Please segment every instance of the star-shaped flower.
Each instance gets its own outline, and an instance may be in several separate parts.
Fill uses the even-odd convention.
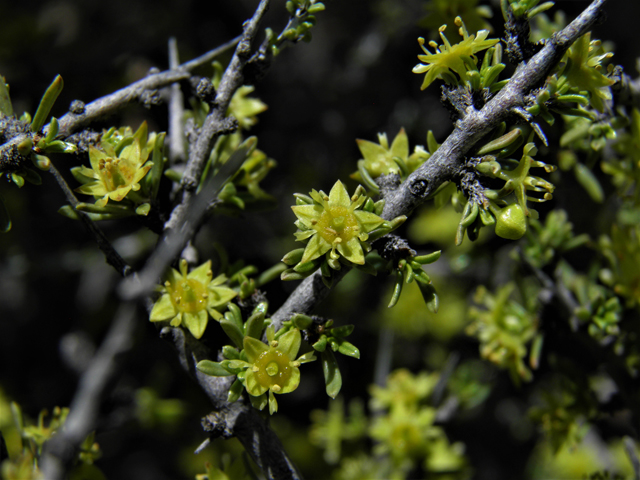
[[[426,55],[418,55],[418,59],[423,63],[416,65],[412,71],[418,74],[427,73],[420,90],[426,89],[436,78],[448,77],[446,82],[457,84],[454,76],[450,74],[449,70],[455,71],[463,82],[467,80],[467,71],[477,69],[475,54],[498,43],[498,39],[486,39],[489,34],[489,30],[479,30],[476,35],[469,35],[465,26],[460,17],[456,17],[455,22],[463,39],[459,44],[451,45],[444,33],[447,25],[443,25],[438,29],[444,45],[438,46],[434,40],[428,43],[436,52],[432,53],[424,46],[425,38],[419,38],[418,42]]]
[[[75,190],[80,193],[97,197],[96,205],[103,208],[110,199],[117,202],[122,201],[130,191],[140,191],[140,182],[153,166],[153,162],[147,162],[148,157],[151,149],[147,148],[147,130],[146,123],[143,123],[135,134],[128,137],[115,146],[106,135],[101,143],[100,148],[90,147],[89,154],[91,169],[83,166],[73,168],[72,172],[75,178],[84,184]]]
[[[305,355],[296,360],[301,342],[301,335],[299,329],[292,329],[274,341],[273,329],[267,330],[269,345],[251,337],[244,337],[243,345],[249,365],[245,375],[245,387],[249,394],[257,397],[269,392],[269,408],[271,415],[277,411],[277,402],[273,393],[283,394],[292,392],[298,387],[300,380],[300,372],[298,367],[303,363],[315,360],[313,353]]]
[[[221,320],[224,316],[217,310],[226,306],[228,302],[236,296],[237,292],[222,285],[227,279],[223,274],[212,280],[211,260],[188,273],[187,262],[183,259],[180,264],[180,272],[174,269],[170,270],[166,281],[161,289],[163,293],[159,300],[155,303],[150,315],[150,322],[170,320],[171,326],[176,327],[182,325],[186,326],[195,338],[201,338],[207,325],[209,314],[216,320]]]
[[[293,206],[292,210],[298,218],[297,225],[299,230],[295,235],[297,240],[303,241],[309,239],[299,264],[311,261],[329,252],[332,259],[336,260],[341,256],[352,263],[361,265],[365,263],[364,257],[363,244],[369,237],[368,233],[385,224],[385,220],[373,213],[361,209],[367,198],[364,194],[351,197],[342,183],[337,181],[327,196],[324,192],[312,190],[310,194],[313,204]]]
[[[561,77],[565,76],[571,86],[580,91],[588,91],[591,105],[600,112],[604,112],[605,108],[604,102],[610,100],[612,96],[610,88],[614,81],[603,73],[602,63],[611,57],[613,53],[605,53],[599,40],[591,41],[591,33],[588,32],[577,40],[569,49],[564,59],[565,67]]]

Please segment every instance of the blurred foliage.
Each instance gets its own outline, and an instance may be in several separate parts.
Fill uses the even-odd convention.
[[[633,456],[619,438],[637,433],[640,423],[638,321],[640,274],[640,112],[617,98],[615,59],[630,74],[638,45],[628,20],[640,15],[635,2],[607,5],[610,20],[575,42],[551,77],[527,98],[523,121],[509,119],[471,150],[466,176],[446,184],[395,233],[409,237],[405,249],[390,258],[367,255],[383,204],[377,198],[380,176],[397,173],[401,181],[430,159],[469,104],[479,108],[501,88],[514,66],[502,52],[504,31],[496,3],[462,0],[343,2],[295,1],[273,5],[267,23],[283,29],[263,32],[276,58],[268,76],[237,91],[228,110],[241,129],[219,137],[210,153],[202,183],[213,178],[228,161],[241,165],[216,198],[212,223],[204,225],[195,243],[200,258],[191,263],[221,274],[194,277],[185,264],[162,292],[163,320],[181,323],[225,358],[208,366],[210,374],[238,375],[231,395],[249,394],[259,408],[270,407],[274,427],[307,478],[362,479],[631,478]],[[43,442],[63,425],[67,409],[57,408],[48,416],[43,407],[70,404],[78,376],[103,338],[118,300],[112,292],[116,279],[95,254],[81,225],[53,214],[66,201],[48,175],[40,175],[52,161],[72,183],[67,167],[82,173],[80,192],[95,196],[97,202],[79,207],[98,219],[131,218],[101,223],[109,239],[132,265],[141,266],[156,240],[139,222],[168,206],[185,165],[164,156],[162,130],[167,130],[166,111],[134,106],[94,126],[103,140],[77,152],[50,133],[20,148],[29,163],[10,173],[2,191],[7,213],[16,220],[10,233],[0,238],[0,364],[5,365],[0,393],[0,429],[7,451],[0,472],[7,479],[35,478],[37,457]],[[0,11],[0,113],[31,112],[17,119],[25,132],[55,124],[73,99],[91,100],[145,76],[151,66],[167,67],[165,39],[176,35],[184,61],[236,36],[256,5],[253,1],[217,2],[215,15],[202,15],[211,5],[197,1],[179,8],[169,2],[119,2],[104,7],[76,0],[37,4],[3,2]],[[173,353],[158,342],[153,324],[143,323],[125,373],[107,397],[99,430],[84,442],[73,478],[195,478],[199,480],[255,478],[255,471],[237,441],[216,441],[196,457],[193,452],[205,437],[197,422],[211,407],[176,364]],[[351,274],[319,308],[318,317],[295,317],[265,345],[259,339],[269,326],[268,311],[252,295],[261,288],[275,307],[287,298],[291,286],[272,281],[285,269],[269,269],[287,253],[291,269],[302,276],[324,265],[327,282],[340,265],[359,265],[380,278]],[[505,0],[502,6],[522,22],[532,17],[529,39],[537,43],[567,23],[584,5],[556,2],[567,14],[536,0]],[[188,96],[184,126],[196,136],[229,56],[199,70],[200,86],[181,85]],[[321,207],[366,212],[348,250],[326,240],[311,223],[322,220]],[[291,194],[314,189],[320,199],[297,195],[308,211],[298,236],[317,239],[310,250],[296,248],[292,236]],[[187,298],[197,279],[209,308],[178,307],[171,293]],[[286,355],[279,369],[291,373],[281,384],[255,380]],[[357,183],[345,183],[332,205],[323,205],[325,190],[350,176]],[[128,179],[110,186],[99,173],[101,161]],[[419,262],[441,250],[443,255],[425,271]],[[316,355],[322,368],[297,369]],[[328,227],[336,231],[343,216],[332,213]],[[277,402],[273,393],[290,393]]]

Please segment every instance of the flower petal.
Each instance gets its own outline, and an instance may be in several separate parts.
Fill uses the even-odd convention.
[[[170,325],[173,327],[177,327],[181,325],[183,316],[182,312],[178,312],[176,316],[171,320]]]
[[[94,182],[88,183],[79,187],[75,189],[76,192],[87,195],[102,196],[108,194],[103,184],[99,181]]]
[[[300,373],[299,368],[295,367],[291,367],[291,375],[288,381],[283,385],[281,390],[276,393],[282,394],[289,393],[295,390],[299,386],[300,378]]]
[[[105,160],[109,157],[102,151],[92,146],[89,149],[89,154],[90,162],[92,169],[96,172],[100,172],[100,160]]]
[[[197,339],[201,338],[206,328],[208,321],[208,313],[205,309],[195,313],[183,313],[183,322],[189,330],[193,336]]]
[[[169,294],[163,294],[159,300],[155,303],[150,314],[150,321],[153,322],[159,321],[163,321],[175,316],[177,313],[175,307],[171,301]]]
[[[190,272],[187,276],[188,279],[192,279],[197,281],[201,283],[205,286],[209,285],[212,278],[211,263],[211,259]]]
[[[289,357],[290,360],[294,360],[298,353],[300,347],[301,341],[301,335],[299,330],[296,328],[289,331],[280,337],[278,339],[278,345],[276,349]]]
[[[316,204],[312,205],[291,206],[294,213],[305,227],[312,229],[315,223],[323,212],[323,208]]]
[[[269,350],[269,347],[261,341],[251,337],[244,337],[243,342],[243,346],[248,359],[249,363],[254,363],[259,356],[263,353]]]
[[[224,306],[238,294],[237,292],[230,288],[221,286],[217,286],[213,287],[209,287],[208,290],[209,295],[208,300],[208,308],[215,308]]]
[[[131,185],[127,185],[129,186],[123,186],[115,190],[108,193],[109,198],[113,200],[114,201],[120,201],[124,199],[131,189]]]
[[[329,203],[333,205],[340,205],[345,207],[349,207],[351,203],[350,197],[346,189],[339,179],[334,185],[331,190],[329,194]]]
[[[254,372],[249,368],[246,373],[245,378],[245,386],[248,393],[253,396],[259,396],[265,393],[268,389],[268,387],[261,385],[258,381]]]
[[[270,415],[272,415],[277,412],[278,408],[277,401],[274,396],[273,391],[269,390],[269,409]]]
[[[400,157],[402,160],[406,160],[409,154],[409,146],[408,137],[403,127],[401,129],[393,141],[390,149],[392,157]]]
[[[355,264],[363,265],[365,263],[363,250],[360,242],[358,238],[354,237],[345,243],[338,243],[337,248],[338,252],[345,258],[351,262]]]
[[[307,244],[304,251],[302,259],[301,258],[300,263],[305,263],[315,259],[321,256],[327,252],[332,248],[331,244],[319,235],[314,235]]]
[[[373,230],[383,224],[385,220],[374,213],[362,210],[357,210],[353,212],[362,227],[364,232],[369,232]]]

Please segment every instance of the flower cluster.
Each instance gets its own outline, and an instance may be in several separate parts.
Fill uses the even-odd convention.
[[[438,380],[437,374],[424,374],[414,375],[406,370],[396,370],[390,374],[385,387],[371,386],[371,409],[378,412],[370,427],[370,436],[377,444],[374,448],[374,454],[391,456],[393,473],[406,472],[415,466],[417,460],[423,459],[425,471],[439,473],[461,471],[466,466],[463,454],[464,446],[460,443],[450,444],[443,429],[435,425],[436,409],[426,404],[425,400],[431,395]],[[393,474],[389,478],[396,478]]]
[[[480,154],[494,150],[501,150],[493,155],[484,155],[475,166],[476,171],[486,177],[504,181],[502,188],[495,190],[476,185],[471,186],[475,194],[465,203],[456,237],[456,245],[461,244],[466,230],[470,240],[475,240],[481,227],[487,225],[495,225],[495,232],[500,237],[513,240],[521,238],[527,230],[527,217],[538,218],[537,211],[528,208],[527,201],[543,202],[551,199],[554,185],[544,179],[528,174],[532,167],[542,167],[548,173],[555,170],[555,166],[545,164],[532,158],[538,152],[533,142],[529,141],[523,148],[523,155],[519,161],[503,157],[509,155],[512,147],[500,149],[492,142],[481,149]],[[528,192],[543,193],[542,197],[528,196]],[[520,137],[510,133],[503,136]]]
[[[523,362],[528,352],[527,345],[533,340],[537,333],[537,317],[521,304],[510,298],[515,286],[511,283],[505,285],[494,295],[482,286],[478,287],[474,296],[474,301],[485,308],[481,309],[473,305],[469,310],[469,314],[473,321],[467,328],[467,334],[476,336],[480,342],[480,356],[486,359],[502,368],[508,369],[514,383],[518,383],[520,379],[527,381],[531,380],[532,376],[531,372]]]
[[[378,144],[367,140],[357,139],[357,145],[364,158],[357,162],[358,170],[351,175],[352,179],[362,183],[373,192],[378,193],[380,189],[374,180],[380,176],[388,174],[397,174],[404,179],[426,161],[427,161],[439,146],[430,130],[427,135],[427,149],[420,145],[416,146],[413,153],[409,154],[409,146],[408,137],[403,127],[398,133],[390,146],[386,134],[378,133]]]

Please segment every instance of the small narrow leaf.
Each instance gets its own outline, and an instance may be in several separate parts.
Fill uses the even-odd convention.
[[[0,230],[4,233],[8,232],[11,228],[12,224],[11,223],[10,217],[2,198],[0,196]],[[2,81],[0,78],[0,82]]]
[[[321,353],[321,359],[324,377],[325,378],[326,390],[327,395],[334,399],[338,394],[342,385],[342,380],[340,370],[334,355],[330,349],[325,349],[325,351]]]
[[[426,284],[419,282],[417,282],[424,300],[429,310],[434,313],[437,313],[439,305],[439,299],[434,286],[431,284]]]
[[[243,348],[243,336],[242,332],[238,327],[235,322],[229,320],[225,318],[219,322],[221,326],[229,338],[241,349]]]
[[[50,112],[53,105],[63,88],[63,78],[59,75],[55,77],[55,78],[44,94],[33,118],[31,125],[31,130],[34,132],[39,132],[42,128]]]
[[[13,115],[13,109],[12,104],[10,98],[8,85],[5,83],[6,81],[4,77],[0,76],[0,116],[9,116]]]
[[[195,367],[201,372],[211,376],[229,376],[234,375],[223,367],[220,363],[209,360],[201,360]]]

